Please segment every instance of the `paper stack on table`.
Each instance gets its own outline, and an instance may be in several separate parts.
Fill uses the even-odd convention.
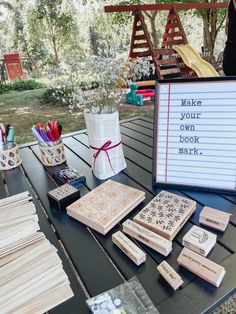
[[[99,232],[104,235],[110,230],[123,218],[141,202],[144,200],[145,196],[144,192],[136,189],[117,182],[110,180],[108,180],[102,184],[78,200],[67,207],[67,211],[68,215],[74,218]]]
[[[60,258],[58,257],[56,248],[50,244],[43,233],[39,231],[38,218],[35,207],[28,193],[26,192],[5,199],[0,201],[0,304],[0,310],[1,314],[14,313],[28,314],[35,313],[44,313],[73,296],[67,276],[64,272]]]
[[[133,219],[134,221],[169,240],[173,240],[173,239],[190,217],[195,210],[196,206],[196,202],[187,198],[176,195],[165,191],[161,191],[158,195],[151,200]]]
[[[36,213],[36,210],[31,198],[27,192],[25,192],[0,200],[0,258],[21,248],[31,243],[41,235],[36,234],[40,228],[38,222],[38,217]]]

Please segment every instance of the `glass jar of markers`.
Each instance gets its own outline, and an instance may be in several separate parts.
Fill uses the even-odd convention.
[[[0,126],[0,170],[9,170],[18,167],[22,162],[22,161],[20,157],[18,145],[15,143],[14,138],[14,133],[15,135],[14,128],[9,124],[5,124],[1,123]]]
[[[56,143],[50,142],[50,145],[52,146],[45,146],[45,142],[38,142],[41,156],[42,163],[46,166],[53,166],[61,164],[66,161],[64,147],[62,140],[60,139],[59,141],[55,142]]]

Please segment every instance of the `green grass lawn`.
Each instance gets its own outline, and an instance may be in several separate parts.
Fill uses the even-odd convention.
[[[16,141],[19,144],[30,142],[35,140],[32,134],[31,129],[32,126],[37,123],[44,123],[51,119],[60,121],[63,127],[63,133],[66,133],[83,129],[85,128],[84,118],[82,112],[76,112],[70,113],[67,106],[58,106],[43,102],[43,95],[46,89],[38,89],[19,92],[11,92],[0,95],[0,122],[9,123],[15,127]],[[148,104],[140,107],[129,105],[122,105],[119,110],[120,118],[122,120],[131,117],[143,115],[147,117],[153,117],[153,104]]]

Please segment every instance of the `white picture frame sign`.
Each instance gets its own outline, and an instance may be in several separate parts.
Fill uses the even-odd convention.
[[[155,111],[154,124],[153,180],[154,185],[173,186],[181,186],[181,188],[220,190],[224,192],[234,193],[236,190],[236,78],[217,78],[201,79],[175,80],[164,80],[156,83]]]

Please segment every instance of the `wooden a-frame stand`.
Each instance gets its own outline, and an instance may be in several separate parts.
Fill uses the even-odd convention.
[[[196,76],[194,72],[189,68],[185,66],[181,57],[173,50],[172,46],[174,45],[187,44],[188,42],[181,22],[178,14],[174,7],[169,11],[165,28],[162,40],[162,44],[160,49],[155,49],[153,44],[145,22],[142,12],[138,10],[134,12],[134,20],[129,57],[134,58],[149,57],[150,62],[154,64],[158,80],[168,77],[192,77]]]

